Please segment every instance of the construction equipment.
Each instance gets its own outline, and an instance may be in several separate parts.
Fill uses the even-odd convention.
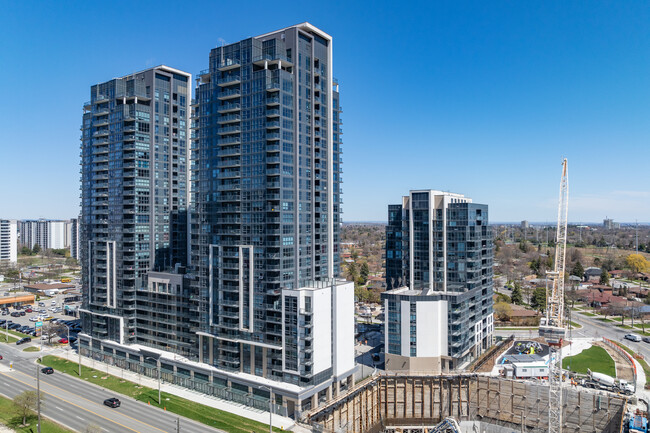
[[[428,433],[461,433],[461,429],[458,423],[454,418],[450,417],[446,417],[438,424],[431,429]]]
[[[549,358],[549,433],[561,433],[562,429],[562,367],[561,348],[566,332],[564,320],[564,286],[568,209],[568,170],[567,159],[565,158],[562,165],[562,173],[560,186],[556,238],[556,245],[554,270],[547,273],[547,295],[546,316],[540,325],[539,332],[540,336],[545,338],[549,346],[550,351]],[[551,282],[551,287],[549,292],[548,283],[549,278]]]

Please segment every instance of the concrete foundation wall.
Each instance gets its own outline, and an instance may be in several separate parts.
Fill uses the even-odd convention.
[[[470,428],[488,431],[487,427],[504,430],[522,431],[522,423],[526,432],[546,432],[548,428],[548,387],[531,383],[473,375],[435,376],[399,375],[384,375],[367,382],[322,408],[309,414],[308,419],[316,431],[337,432],[373,433],[385,430],[388,426],[433,426],[449,415],[460,421],[476,421]],[[625,399],[611,394],[565,388],[563,397],[564,407],[564,432],[596,432],[619,433],[625,404]]]

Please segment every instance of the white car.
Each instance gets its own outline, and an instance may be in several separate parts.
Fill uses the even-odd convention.
[[[31,317],[28,319],[32,322],[36,322],[39,321],[39,318],[37,317]]]
[[[639,335],[633,334],[629,333],[631,334],[626,334],[624,338],[635,342],[639,342],[643,340],[642,339]]]

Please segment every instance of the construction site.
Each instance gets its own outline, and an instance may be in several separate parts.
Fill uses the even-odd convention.
[[[618,344],[605,338],[591,339],[567,339],[564,294],[568,207],[568,166],[565,158],[562,164],[554,261],[554,270],[547,271],[546,310],[539,327],[539,335],[526,340],[507,339],[494,346],[465,371],[457,374],[409,373],[388,372],[373,375],[327,405],[314,410],[306,416],[314,432],[391,433],[453,433],[540,432],[647,433],[647,408],[644,401],[636,399],[635,392],[645,381],[639,381],[634,361]],[[586,369],[588,374],[577,375],[570,370],[563,370],[563,356],[569,361],[573,351],[589,350],[593,346],[611,357],[616,366],[616,377]]]
[[[310,413],[308,418],[314,431],[333,432],[373,433],[380,432],[422,433],[434,431],[483,432],[487,433],[506,432],[547,432],[549,428],[549,386],[545,385],[473,374],[441,376],[415,375],[393,375],[387,374],[375,377],[321,408]],[[621,431],[626,409],[626,399],[611,393],[564,387],[562,391],[563,403],[561,432],[594,432],[617,433]],[[443,424],[441,429],[434,429],[447,418],[452,418],[449,424],[456,423],[456,427],[448,427]]]

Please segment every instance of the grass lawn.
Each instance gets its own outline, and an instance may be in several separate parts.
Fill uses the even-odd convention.
[[[609,319],[604,317],[600,317],[596,319],[603,322],[614,322],[614,320],[613,319]]]
[[[8,339],[8,343],[12,344],[19,340],[19,339],[12,336],[9,336]],[[6,334],[0,334],[0,342],[5,343],[7,343],[7,338]]]
[[[580,314],[591,317],[596,316],[596,314],[589,312],[585,311],[581,311],[583,312],[580,312]]]
[[[162,405],[158,406],[158,393],[157,389],[142,387],[135,383],[127,381],[115,376],[106,376],[105,372],[87,367],[82,365],[82,379],[100,386],[134,398],[144,402],[149,402],[152,406],[165,407],[167,411],[189,418],[215,428],[221,429],[231,433],[263,433],[268,431],[268,425],[242,417],[188,400],[172,394],[162,392]],[[61,372],[78,377],[78,364],[59,357],[48,355],[43,358],[42,364],[54,368],[57,372]],[[275,431],[281,433],[281,429],[273,427]]]
[[[613,377],[616,376],[615,362],[603,347],[593,346],[574,356],[563,358],[561,366],[567,370],[570,360],[571,370],[578,373],[587,374],[588,367],[591,371],[603,373]]]
[[[30,346],[22,350],[25,352],[36,352],[40,351],[40,348],[35,346]]]
[[[35,432],[37,429],[37,416],[35,413],[27,418],[27,422],[30,426],[21,428],[19,426],[22,422],[22,417],[18,416],[14,411],[12,400],[4,397],[0,396],[0,423],[4,424],[13,429],[18,433],[26,433]],[[41,429],[41,433],[72,433],[73,431],[65,428],[53,422],[42,417]]]
[[[641,365],[644,371],[646,378],[646,388],[650,386],[650,367],[646,361],[645,359],[637,359],[637,360]],[[627,352],[634,358],[636,359],[635,357],[636,353],[626,346],[618,342],[615,343],[622,348]]]
[[[570,323],[573,329],[578,329],[583,328],[581,327],[583,326],[578,323],[572,321],[568,322]]]

